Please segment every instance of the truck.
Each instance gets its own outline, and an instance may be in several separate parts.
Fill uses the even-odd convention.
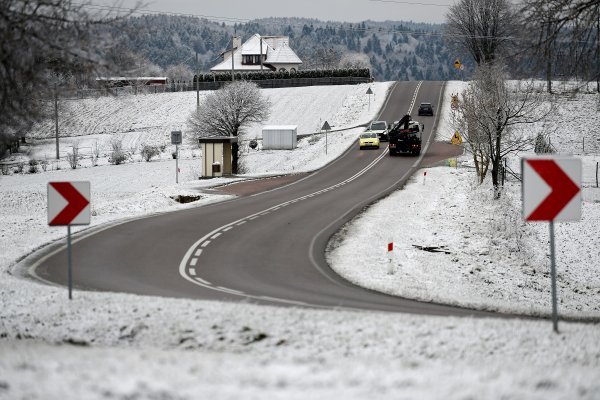
[[[397,155],[401,153],[408,153],[417,156],[419,155],[421,151],[422,133],[424,129],[424,124],[412,120],[410,115],[406,114],[402,119],[391,124],[388,130],[389,141],[388,148],[390,156]]]

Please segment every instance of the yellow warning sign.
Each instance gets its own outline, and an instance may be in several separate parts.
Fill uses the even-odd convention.
[[[454,61],[454,65],[456,69],[460,69],[461,65],[461,63],[459,59],[458,58]]]
[[[463,140],[457,129],[451,139],[451,143],[457,145],[462,143],[463,141]]]
[[[459,101],[458,94],[451,94],[451,108],[454,110],[458,109],[459,103]]]

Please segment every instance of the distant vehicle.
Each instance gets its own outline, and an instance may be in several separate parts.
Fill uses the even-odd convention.
[[[362,133],[359,138],[359,147],[362,151],[363,148],[373,147],[379,149],[380,147],[380,140],[377,134],[378,133],[366,131],[368,132],[366,132]]]
[[[366,132],[373,132],[377,134],[379,138],[380,141],[388,141],[388,127],[386,121],[373,121],[369,126],[369,127]]]
[[[418,110],[418,115],[421,116],[426,116],[424,115],[432,116],[434,115],[433,110],[431,103],[421,103]]]
[[[411,120],[411,116],[407,114],[399,121],[395,122],[389,131],[389,144],[388,146],[390,157],[402,153],[409,153],[418,157],[421,151],[422,133],[424,129],[424,125],[416,121]]]

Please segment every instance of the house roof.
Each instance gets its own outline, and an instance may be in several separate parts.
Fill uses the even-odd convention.
[[[286,44],[268,53],[265,63],[272,64],[301,64],[302,62],[293,50]]]
[[[261,40],[262,42],[262,54],[266,54],[266,59],[263,64],[277,65],[284,64],[301,64],[302,62],[293,50],[289,46],[289,38],[285,36],[266,36],[262,37],[257,34],[253,34],[239,49],[235,49],[233,53],[234,70],[239,71],[255,71],[260,70],[260,65],[242,65],[242,55],[259,55],[261,52]],[[223,61],[210,69],[214,72],[223,71],[231,71],[232,68],[231,53],[225,53]],[[265,65],[264,69],[269,69]]]

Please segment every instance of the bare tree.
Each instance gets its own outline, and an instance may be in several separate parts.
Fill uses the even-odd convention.
[[[532,147],[534,138],[527,136],[517,129],[513,129],[516,125],[537,122],[544,118],[551,110],[551,106],[544,102],[539,92],[535,89],[533,81],[516,81],[513,86],[507,79],[507,75],[504,67],[491,64],[485,64],[478,67],[467,89],[462,94],[463,100],[459,109],[460,119],[467,122],[467,143],[472,153],[482,160],[491,164],[492,184],[494,188],[496,198],[500,198],[500,171],[502,159],[508,155]],[[481,182],[487,171],[487,166],[478,166]]]
[[[74,71],[79,74],[88,73],[98,65],[99,60],[96,54],[99,46],[90,46],[94,35],[90,34],[92,25],[110,20],[108,15],[89,15],[85,10],[85,5],[66,0],[45,1],[39,0],[0,0],[0,60],[0,140],[6,141],[19,136],[33,123],[46,116],[42,101],[52,99],[46,88],[54,86],[49,79],[53,74],[68,75]]]
[[[556,63],[562,66],[569,64],[567,74],[574,77],[580,74],[586,77],[590,76],[590,67],[595,68],[594,73],[598,91],[600,91],[600,0],[523,0],[520,12],[522,16],[522,27],[528,31],[538,32],[537,36],[531,44],[525,47],[524,51],[537,56],[545,71],[548,92],[552,94],[552,80]],[[566,57],[559,59],[556,53],[562,49],[566,51]],[[571,59],[574,63],[566,63]],[[596,44],[594,46],[594,35]]]
[[[458,50],[463,50],[470,54],[477,65],[492,62],[497,59],[500,54],[507,49],[511,41],[511,36],[514,32],[515,16],[509,0],[459,0],[449,8],[447,15],[446,37],[450,44]]]
[[[173,82],[178,86],[184,82],[192,79],[194,74],[189,66],[185,64],[179,64],[168,67],[166,71],[166,76]]]
[[[235,81],[216,91],[206,96],[203,103],[201,103],[196,112],[192,113],[188,121],[189,127],[196,139],[202,137],[237,136],[242,135],[249,124],[262,122],[269,117],[271,104],[261,93],[257,85],[253,83],[244,81]],[[238,143],[234,143],[232,147],[233,159],[232,170],[234,174],[238,173],[239,149]]]
[[[366,68],[370,69],[372,68],[369,56],[363,53],[349,52],[351,53],[346,53],[342,55],[338,65],[339,68],[350,69],[361,69]]]

